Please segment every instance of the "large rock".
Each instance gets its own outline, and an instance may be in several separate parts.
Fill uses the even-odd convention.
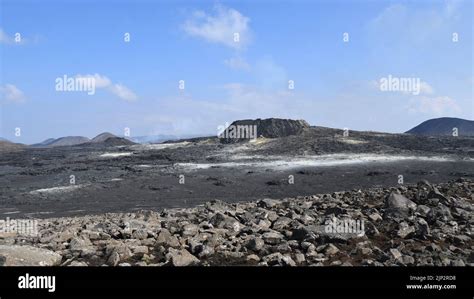
[[[71,240],[69,244],[69,249],[74,252],[78,252],[82,254],[89,254],[94,252],[95,251],[91,242],[87,237],[83,236],[81,237],[76,237],[72,239]]]
[[[147,230],[143,229],[137,229],[132,232],[132,238],[142,240],[146,239],[148,237],[148,233]]]
[[[386,215],[388,215],[398,217],[407,217],[410,213],[410,211],[412,211],[416,210],[417,205],[412,201],[408,199],[404,196],[403,195],[392,192],[388,197],[385,204],[386,204]]]
[[[274,245],[278,244],[283,240],[284,236],[280,233],[276,231],[270,231],[263,234],[262,237],[265,242],[266,243]]]
[[[162,245],[166,247],[180,247],[181,244],[180,243],[178,239],[174,236],[166,229],[161,229],[161,230],[157,238],[156,244],[158,245]]]
[[[247,241],[246,246],[247,248],[253,251],[260,251],[263,247],[265,245],[264,241],[260,238],[256,237],[252,237]]]
[[[239,221],[231,217],[225,215],[221,213],[216,213],[209,221],[214,227],[227,229],[234,232],[238,232],[243,226]]]
[[[272,228],[275,230],[280,231],[284,229],[289,226],[289,225],[293,220],[290,218],[282,216],[283,217],[279,217],[273,224]]]
[[[296,266],[296,264],[293,259],[289,256],[288,255],[284,255],[278,252],[276,252],[263,257],[263,259],[262,260],[270,266]]]
[[[281,202],[279,201],[274,199],[266,198],[259,201],[258,200],[257,206],[265,208],[270,209],[276,206]]]
[[[114,251],[109,257],[107,261],[107,264],[111,266],[117,266],[119,264],[120,260],[120,255],[116,252]]]
[[[415,231],[415,227],[409,225],[405,222],[401,222],[399,226],[399,230],[397,232],[397,236],[401,237],[402,238],[407,238],[407,237],[412,235]]]
[[[436,207],[432,209],[432,215],[431,213],[432,218],[435,222],[435,220],[447,221],[452,220],[452,216],[450,210],[450,208],[445,205],[441,203]]]
[[[195,265],[199,263],[199,259],[194,256],[185,249],[179,250],[172,248],[170,248],[168,253],[166,256],[167,260],[171,262],[173,266],[186,266]]]
[[[116,243],[118,244],[111,244],[107,246],[105,252],[108,257],[107,263],[112,266],[116,266],[118,263],[126,260],[132,257],[132,253],[129,247],[125,244],[121,243]]]
[[[324,252],[325,254],[331,256],[336,254],[340,251],[339,250],[336,246],[332,244],[329,244],[325,247]]]
[[[3,266],[55,266],[60,264],[62,259],[61,255],[52,251],[40,248],[38,248],[26,245],[22,246],[18,245],[0,245],[0,257],[0,261],[4,260],[3,261]]]
[[[197,225],[193,224],[187,224],[183,226],[181,234],[184,237],[192,237],[199,233],[199,228]]]
[[[438,199],[441,203],[449,205],[450,201],[447,197],[440,192],[436,187],[433,187],[433,191],[432,189],[427,196],[428,199],[434,198]]]

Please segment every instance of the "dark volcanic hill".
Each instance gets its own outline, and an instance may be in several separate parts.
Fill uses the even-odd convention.
[[[105,141],[109,138],[117,138],[117,136],[108,132],[105,132],[98,135],[91,140],[92,143],[104,142]]]
[[[407,133],[416,135],[435,136],[445,135],[446,136],[452,136],[453,132],[453,128],[458,128],[458,136],[474,136],[474,121],[457,118],[444,117],[442,118],[431,119],[426,121],[406,132]]]
[[[90,140],[89,138],[81,136],[65,136],[67,137],[63,137],[55,139],[51,138],[44,141],[40,143],[32,145],[32,147],[51,147],[66,146],[70,146],[82,144],[89,142]]]
[[[236,142],[244,140],[248,140],[253,137],[278,138],[301,134],[305,129],[309,129],[310,125],[304,120],[281,119],[275,118],[270,118],[268,119],[262,119],[250,120],[252,119],[234,121],[220,136],[221,138],[221,142],[228,143]]]
[[[122,145],[131,145],[135,144],[135,143],[124,138],[118,137],[110,133],[106,132],[98,135],[92,139],[86,137],[78,136],[70,136],[58,138],[57,139],[51,138],[39,143],[30,146],[36,148],[47,147],[72,146],[95,146],[104,147]]]
[[[105,147],[123,145],[131,145],[135,144],[135,143],[125,138],[119,137],[110,133],[106,132],[98,135],[91,140],[86,144],[83,145],[86,146],[97,146],[101,147],[103,146]]]
[[[31,145],[35,147],[46,146],[50,144],[56,140],[55,138],[49,138],[39,143]]]
[[[25,146],[25,145],[17,143],[13,143],[9,141],[5,140],[0,140],[0,152],[7,152],[20,150],[26,147]]]
[[[107,146],[127,145],[131,145],[135,144],[135,143],[125,138],[117,137],[110,137],[108,138],[101,143]]]

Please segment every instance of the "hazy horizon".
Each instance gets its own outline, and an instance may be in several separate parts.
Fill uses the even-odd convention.
[[[89,136],[83,135],[72,134],[61,136],[54,136],[43,139],[38,141],[27,143],[31,145],[40,143],[46,141],[50,139],[56,139],[64,137],[86,137],[92,139],[95,137],[104,133],[110,133],[116,135],[117,137],[121,137],[133,140],[134,138],[157,137],[165,138],[162,140],[167,140],[168,137],[172,139],[176,138],[181,139],[199,137],[204,137],[218,135],[214,132],[203,133],[197,134],[182,134],[178,135],[168,134],[143,135],[137,136],[126,136],[122,134],[111,132],[105,131],[101,131],[97,133]],[[400,133],[404,133],[408,131],[413,128],[413,127],[401,132],[385,132],[373,130],[354,130],[357,131],[369,131],[395,134]],[[310,123],[310,126],[327,127],[322,124],[316,125]],[[346,128],[341,127],[331,127],[336,129],[340,129],[342,130]],[[0,139],[5,139],[11,141],[10,139],[0,136]],[[469,119],[463,119],[461,120],[474,121]],[[440,118],[434,118],[428,120],[438,119]],[[449,118],[447,117],[439,117],[442,118]],[[424,122],[423,120],[420,124]]]

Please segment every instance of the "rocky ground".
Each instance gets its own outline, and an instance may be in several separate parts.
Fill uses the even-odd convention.
[[[426,181],[422,181],[415,185],[338,192],[278,200],[265,199],[254,202],[229,203],[213,201],[191,208],[116,214],[107,214],[68,218],[40,219],[38,237],[4,236],[0,239],[0,263],[6,265],[118,266],[178,266],[201,265],[322,266],[395,266],[474,266],[474,243],[472,239],[474,220],[474,181],[466,178],[446,183],[433,185]],[[358,220],[364,223],[364,234],[348,233],[327,230],[326,223],[334,218],[341,220]]]
[[[27,218],[46,218],[111,213],[135,212],[139,210],[159,210],[165,208],[188,208],[216,199],[231,203],[256,200],[267,197],[284,198],[347,190],[395,186],[402,175],[405,184],[425,179],[433,183],[441,183],[461,177],[474,178],[474,138],[458,136],[429,137],[400,134],[349,131],[346,137],[343,130],[319,127],[302,127],[296,135],[285,136],[295,131],[292,123],[281,127],[274,124],[259,132],[274,137],[275,131],[282,131],[283,137],[273,138],[265,137],[250,141],[234,143],[223,143],[216,137],[206,137],[171,143],[151,145],[118,145],[105,143],[51,148],[25,148],[21,150],[5,152],[0,155],[0,220],[6,217]],[[288,183],[290,177],[294,178],[293,184]],[[180,182],[181,175],[186,181]]]

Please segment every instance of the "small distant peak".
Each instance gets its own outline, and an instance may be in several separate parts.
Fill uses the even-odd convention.
[[[117,136],[113,134],[108,132],[103,132],[105,133],[102,133],[93,138],[91,141],[93,143],[103,142],[110,138],[116,138]]]

